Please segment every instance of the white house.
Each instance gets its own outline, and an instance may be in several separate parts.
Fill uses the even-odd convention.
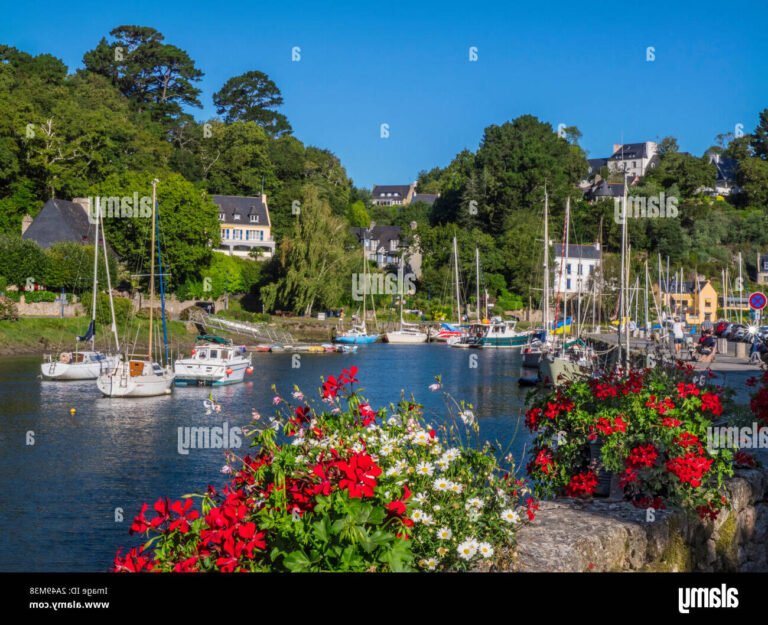
[[[659,160],[657,145],[653,140],[640,143],[614,144],[613,149],[613,154],[608,158],[607,165],[611,172],[625,172],[632,177],[644,177],[648,171],[657,165]]]
[[[576,295],[580,293],[589,293],[592,289],[592,278],[599,269],[601,257],[600,244],[596,243],[590,245],[568,245],[565,252],[562,244],[554,244],[554,292],[570,295]]]

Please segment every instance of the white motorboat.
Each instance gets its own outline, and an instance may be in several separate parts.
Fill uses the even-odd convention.
[[[205,341],[195,346],[188,358],[177,359],[174,364],[175,380],[175,386],[206,385],[219,386],[235,384],[243,381],[246,373],[253,371],[250,356],[246,354],[243,348],[232,345],[230,341],[226,341],[217,337],[202,337]],[[208,340],[210,338],[219,340]]]
[[[97,387],[106,397],[151,397],[166,394],[170,394],[175,375],[170,369],[164,368],[158,363],[143,359],[132,359],[125,362],[121,362],[112,370],[99,376],[97,380]]]
[[[425,343],[428,338],[427,333],[420,330],[418,324],[408,324],[403,321],[399,330],[387,333],[383,336],[385,341],[392,344],[416,344]]]

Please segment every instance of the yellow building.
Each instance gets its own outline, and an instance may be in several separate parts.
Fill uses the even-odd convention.
[[[709,280],[699,279],[695,282],[691,281],[678,283],[675,278],[669,282],[668,290],[662,293],[662,300],[665,309],[671,311],[673,315],[680,316],[682,320],[689,324],[699,324],[706,320],[713,321],[717,320],[718,300],[718,294]]]
[[[271,231],[271,224],[266,194],[259,197],[213,195],[212,199],[219,208],[219,215],[221,242],[220,247],[216,251],[242,257],[249,257],[252,250],[256,249],[260,250],[259,258],[268,259],[274,254],[275,246]]]

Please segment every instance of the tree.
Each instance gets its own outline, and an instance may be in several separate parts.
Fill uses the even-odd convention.
[[[768,108],[761,110],[759,117],[759,121],[751,138],[751,146],[754,152],[755,156],[763,160],[768,160]]]
[[[48,259],[43,251],[36,242],[22,239],[18,236],[0,236],[0,276],[4,277],[8,283],[16,286],[20,289],[24,289],[30,284],[45,284],[48,271]]]
[[[164,36],[154,28],[141,26],[124,25],[117,27],[110,32],[112,43],[103,38],[94,50],[87,52],[82,59],[87,70],[107,77],[125,96],[131,100],[138,111],[149,111],[153,119],[168,123],[181,114],[184,106],[202,107],[199,98],[200,90],[192,84],[200,81],[203,74],[185,51],[173,45],[164,43]]]
[[[277,306],[310,316],[314,307],[336,307],[350,287],[350,270],[357,255],[346,250],[345,241],[349,235],[346,221],[332,215],[328,202],[321,199],[318,191],[313,185],[307,185],[304,190],[300,214],[296,216],[292,234],[283,240],[279,250],[278,267],[279,279],[261,290],[261,294],[265,309],[272,310]]]
[[[354,227],[369,227],[371,220],[366,210],[364,203],[360,200],[350,204],[348,211],[347,216],[350,225]]]
[[[768,211],[768,162],[757,158],[749,158],[741,161],[737,180],[742,189],[744,198],[744,205],[760,207]]]
[[[678,153],[679,151],[679,146],[676,138],[671,136],[666,136],[659,142],[657,147],[657,151],[660,157],[663,157],[669,154]]]
[[[661,184],[665,190],[670,190],[674,184],[678,187],[683,197],[690,197],[699,193],[702,188],[710,188],[714,186],[716,177],[716,167],[704,158],[695,157],[689,154],[670,152],[660,162],[658,166],[650,171],[646,176],[647,182],[655,182]]]
[[[239,76],[230,78],[219,91],[214,94],[213,99],[218,114],[223,115],[226,123],[231,123],[236,121],[249,122],[254,122],[263,127],[270,136],[276,137],[291,133],[292,129],[286,117],[275,110],[283,104],[283,98],[278,87],[265,73],[258,71],[249,71]]]
[[[199,278],[203,269],[209,266],[214,247],[220,244],[218,209],[209,196],[177,174],[162,175],[157,188],[157,194],[163,269],[167,273],[166,284],[169,288],[179,284],[190,278]],[[131,198],[136,191],[142,204],[138,211],[129,217],[105,215],[104,226],[108,242],[133,273],[149,274],[151,235],[150,224],[152,174],[142,173],[127,173],[122,175],[113,175],[91,189],[90,195],[104,197]]]
[[[93,262],[94,246],[73,242],[60,242],[51,246],[46,252],[48,263],[48,269],[46,279],[46,286],[53,290],[63,289],[76,292],[81,292],[87,289],[92,289],[93,277]],[[102,250],[99,248],[98,280],[101,288],[106,289],[107,281],[103,258]],[[109,267],[111,283],[115,285],[117,281],[117,265],[114,256],[109,255]]]

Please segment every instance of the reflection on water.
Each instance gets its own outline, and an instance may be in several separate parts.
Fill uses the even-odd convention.
[[[246,383],[212,390],[222,412],[206,415],[203,403],[211,389],[179,387],[172,396],[131,400],[101,398],[93,382],[45,383],[38,378],[39,358],[6,358],[0,361],[0,571],[106,571],[119,545],[131,543],[126,531],[142,502],[201,491],[210,483],[221,484],[222,449],[192,450],[187,456],[177,453],[179,426],[219,425],[226,420],[231,427],[248,425],[253,407],[265,414],[272,413],[273,383],[286,398],[297,383],[309,398],[315,397],[321,378],[354,364],[359,367],[360,386],[375,408],[397,401],[402,392],[423,404],[428,417],[439,423],[447,413],[443,394],[427,390],[436,375],[442,375],[444,391],[475,406],[483,439],[499,441],[503,449],[513,451],[520,465],[527,436],[522,425],[522,407],[527,389],[519,389],[520,351],[458,350],[442,345],[394,346],[379,344],[361,347],[357,354],[303,354],[298,362],[289,354],[254,354],[254,373]]]

